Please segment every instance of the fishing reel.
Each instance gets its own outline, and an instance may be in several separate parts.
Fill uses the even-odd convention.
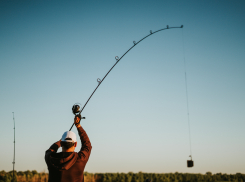
[[[187,167],[193,167],[194,165],[194,161],[192,160],[192,156],[190,154],[189,158],[190,156],[191,160],[187,160]]]
[[[87,119],[84,117],[82,117],[80,113],[81,113],[81,109],[80,111],[81,105],[78,103],[77,103],[73,105],[72,110],[73,114],[77,116],[80,116],[81,119]]]

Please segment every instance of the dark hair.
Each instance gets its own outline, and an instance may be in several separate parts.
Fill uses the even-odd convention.
[[[74,143],[72,142],[65,142],[61,141],[61,146],[65,148],[66,149],[68,149],[72,147],[73,145],[74,147]]]

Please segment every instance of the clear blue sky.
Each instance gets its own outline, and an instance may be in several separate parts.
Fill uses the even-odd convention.
[[[16,170],[28,170],[47,171],[44,154],[51,144],[60,139],[63,132],[69,129],[73,122],[72,105],[77,102],[84,104],[97,85],[97,78],[102,78],[115,62],[115,56],[120,56],[137,41],[149,34],[150,30],[154,31],[169,26],[185,25],[183,29],[173,29],[160,32],[149,37],[139,44],[122,59],[101,85],[84,110],[83,114],[86,118],[82,124],[89,136],[93,147],[90,159],[85,170],[89,172],[153,172],[157,173],[174,172],[204,173],[208,171],[227,173],[245,172],[245,56],[245,20],[245,1],[215,0],[207,0],[192,1],[138,0],[72,1],[10,0],[0,2],[0,136],[1,140],[0,163],[0,170],[8,171],[12,169],[13,149],[13,126],[12,111],[16,115]],[[184,54],[186,59],[192,146],[192,154],[195,166],[191,169],[185,166],[190,154],[184,72]]]

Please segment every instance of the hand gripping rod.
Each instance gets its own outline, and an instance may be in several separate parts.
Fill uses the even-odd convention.
[[[179,27],[169,27],[167,24],[167,27],[162,29],[156,30],[158,31],[152,32],[150,29],[150,34],[149,34],[137,42],[133,41],[134,45],[129,48],[120,58],[117,55],[115,58],[117,61],[116,62],[110,69],[103,78],[101,81],[99,78],[97,80],[98,84],[97,86],[88,99],[79,113],[80,114],[81,114],[83,110],[95,92],[100,85],[104,80],[106,77],[116,65],[127,53],[139,43],[143,40],[152,35],[158,32],[168,29],[179,28],[183,28],[183,25],[182,25]],[[74,124],[75,123],[73,123],[69,131],[73,128]]]

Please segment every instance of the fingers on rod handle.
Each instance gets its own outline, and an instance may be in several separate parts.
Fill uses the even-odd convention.
[[[86,117],[82,117],[81,114],[77,114],[75,115],[81,119],[86,119]]]

